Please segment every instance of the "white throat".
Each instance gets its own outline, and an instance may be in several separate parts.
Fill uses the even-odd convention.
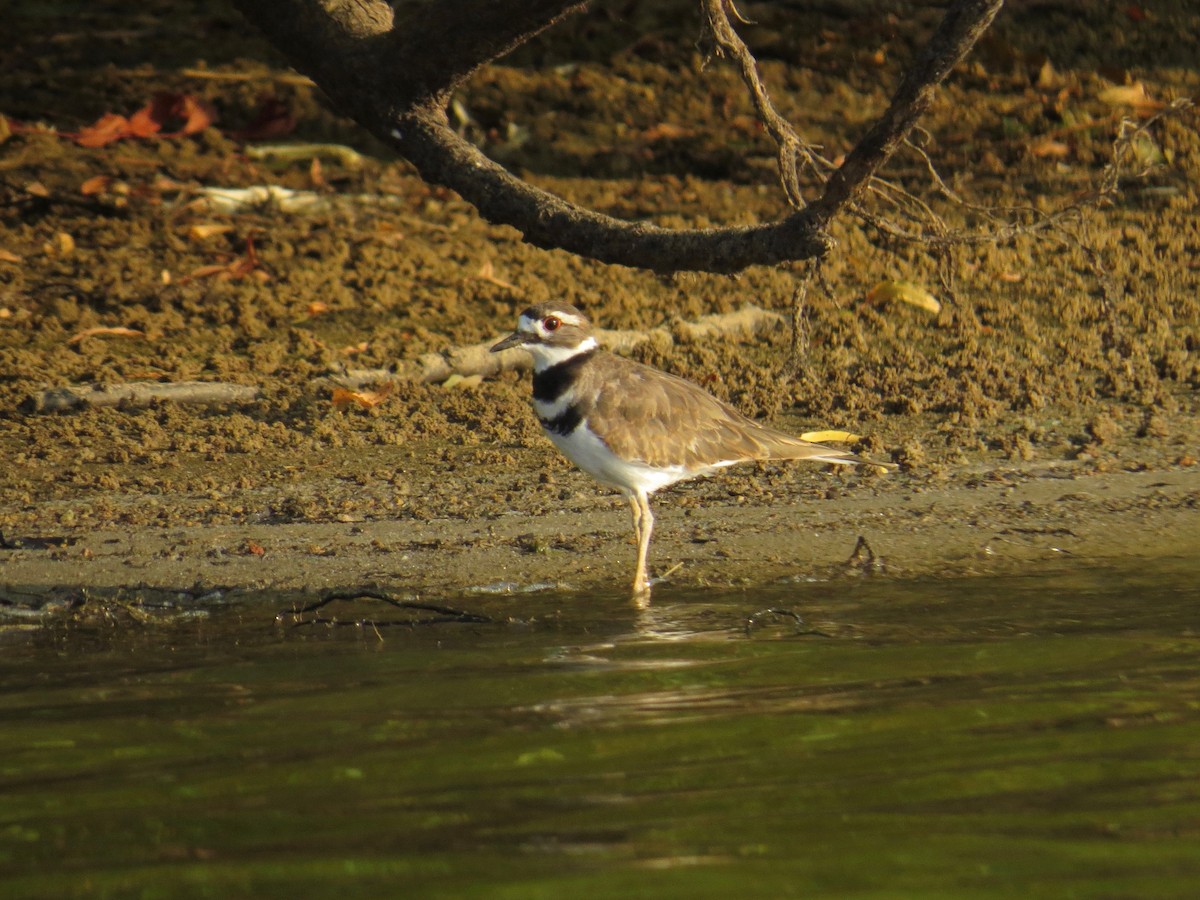
[[[531,344],[526,346],[533,358],[535,372],[540,373],[547,369],[566,361],[580,354],[595,350],[598,346],[594,337],[590,336],[575,346],[554,346],[543,344]]]

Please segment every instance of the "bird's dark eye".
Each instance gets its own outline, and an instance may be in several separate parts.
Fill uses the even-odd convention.
[[[551,332],[555,331],[561,326],[561,322],[557,317],[549,316],[544,319],[542,323],[546,331]]]

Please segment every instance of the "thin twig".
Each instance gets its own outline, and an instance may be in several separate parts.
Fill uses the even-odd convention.
[[[760,120],[777,147],[777,164],[782,187],[789,203],[798,210],[806,205],[800,189],[798,161],[802,156],[815,171],[827,171],[832,168],[831,164],[817,153],[816,148],[800,138],[790,123],[778,113],[761,79],[756,60],[729,21],[729,12],[740,22],[747,22],[737,10],[732,0],[702,0],[708,33],[717,54],[731,58],[738,66]]]

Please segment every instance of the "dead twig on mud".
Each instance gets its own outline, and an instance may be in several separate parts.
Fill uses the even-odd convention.
[[[254,386],[215,382],[183,382],[169,383],[147,382],[130,382],[121,384],[103,384],[75,385],[50,388],[29,397],[21,405],[21,411],[29,413],[59,412],[91,406],[106,407],[125,405],[138,407],[161,401],[180,403],[213,404],[245,403],[257,399],[260,394],[259,389]]]

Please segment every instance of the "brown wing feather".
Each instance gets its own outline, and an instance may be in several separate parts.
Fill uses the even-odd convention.
[[[804,440],[760,425],[691,382],[647,366],[602,353],[595,357],[588,368],[590,384],[580,386],[582,396],[586,396],[588,422],[614,453],[624,458],[639,460],[654,466],[680,466],[699,471],[723,462],[774,459],[808,459],[851,464],[867,461],[852,454]]]

